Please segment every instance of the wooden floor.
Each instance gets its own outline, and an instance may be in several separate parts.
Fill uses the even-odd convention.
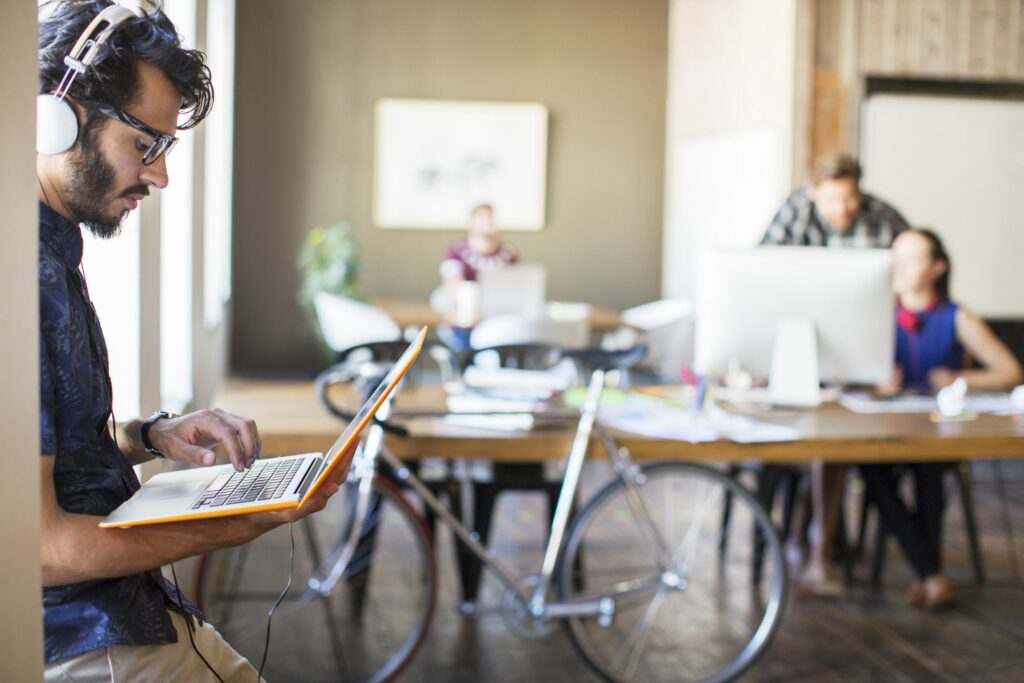
[[[1024,681],[1024,567],[1014,568],[991,462],[974,465],[975,487],[988,584],[974,587],[959,500],[953,493],[947,508],[944,544],[946,571],[963,587],[954,607],[940,612],[928,612],[903,606],[903,593],[911,575],[896,542],[890,541],[882,588],[874,588],[858,579],[849,599],[841,601],[789,601],[782,628],[766,654],[742,681]],[[469,618],[456,612],[458,593],[449,532],[438,539],[442,592],[430,637],[401,680],[413,683],[469,682],[597,681],[560,631],[544,640],[525,640],[509,632],[500,614],[486,607],[495,603],[499,594],[493,581],[485,581],[482,614]],[[497,554],[525,572],[539,566],[542,552],[544,505],[539,495],[507,493],[500,503],[493,539]],[[1018,561],[1024,561],[1024,462],[1003,462]],[[274,672],[275,653],[287,651],[290,642],[304,637],[302,629],[282,628],[275,631],[268,672]],[[310,680],[302,671],[277,669],[270,682]]]

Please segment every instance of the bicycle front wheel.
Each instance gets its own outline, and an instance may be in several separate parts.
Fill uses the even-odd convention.
[[[641,681],[728,681],[738,676],[765,650],[779,624],[787,590],[782,548],[767,514],[746,489],[714,469],[691,463],[660,463],[641,467],[629,487],[623,479],[613,480],[589,501],[569,529],[559,567],[559,589],[563,599],[597,599],[608,597],[615,602],[612,618],[579,617],[566,620],[568,634],[577,651],[600,676],[614,683]],[[764,554],[756,569],[754,546],[763,540]]]
[[[393,484],[378,477],[373,482],[366,515],[358,535],[350,534],[360,495],[356,484],[348,483],[333,497],[325,510],[298,523],[295,529],[295,563],[293,588],[273,619],[273,634],[265,672],[268,681],[378,683],[395,679],[425,639],[434,613],[437,588],[437,570],[431,539],[422,519]],[[240,653],[257,664],[264,653],[267,612],[288,579],[289,530],[283,526],[246,545],[209,554],[197,578],[197,598],[204,615]],[[316,569],[329,563],[329,558],[351,538],[357,538],[353,556],[329,594],[323,595],[306,588]]]

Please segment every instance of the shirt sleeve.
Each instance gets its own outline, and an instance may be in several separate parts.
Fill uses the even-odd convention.
[[[463,263],[459,260],[446,258],[440,265],[440,274],[443,279],[446,279],[460,277],[464,277],[465,271]]]
[[[57,395],[60,367],[57,355],[63,344],[67,344],[67,326],[61,323],[67,316],[66,281],[62,278],[60,268],[45,252],[41,252],[39,267],[39,313],[40,317],[39,338],[39,391],[40,405],[39,418],[41,455],[56,455],[57,447],[58,402]]]
[[[459,255],[457,244],[452,244],[447,249],[439,268],[440,274],[443,279],[462,277],[466,276],[465,269],[465,265]]]
[[[48,349],[43,335],[40,333],[39,340],[40,375],[39,380],[40,402],[39,424],[40,428],[40,455],[56,455],[56,375],[54,366],[50,358]]]

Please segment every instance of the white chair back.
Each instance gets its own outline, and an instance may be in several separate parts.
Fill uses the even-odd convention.
[[[566,348],[582,348],[587,346],[589,341],[589,324],[586,319],[566,320],[511,314],[490,317],[482,321],[474,327],[470,335],[470,346],[475,349],[479,349],[498,346],[525,344],[538,344]]]
[[[640,331],[634,342],[647,344],[648,351],[643,364],[654,369],[665,379],[671,381],[678,380],[682,368],[692,365],[694,353],[694,307],[689,301],[681,299],[664,299],[645,304],[623,311],[621,316],[624,323]]]
[[[314,304],[321,331],[329,347],[337,353],[367,343],[393,341],[400,339],[402,332],[399,326],[383,311],[371,305],[344,297],[324,292],[317,292],[314,297]]]

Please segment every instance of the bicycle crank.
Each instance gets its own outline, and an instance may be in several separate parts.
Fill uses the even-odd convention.
[[[528,608],[520,599],[516,592],[511,589],[506,589],[501,600],[501,613],[510,630],[518,636],[528,639],[538,639],[549,636],[556,626],[551,618],[533,616]],[[528,575],[519,579],[517,584],[523,593],[531,595],[540,582],[540,577],[536,575]]]

